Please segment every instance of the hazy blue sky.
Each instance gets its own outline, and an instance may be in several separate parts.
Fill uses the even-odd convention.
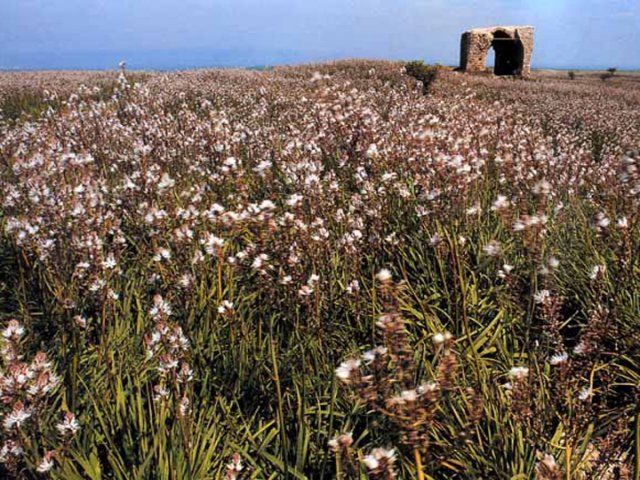
[[[182,68],[195,66],[234,65],[238,66],[289,63],[350,57],[405,59],[419,58],[451,65],[458,64],[459,34],[470,27],[500,24],[530,24],[536,27],[533,67],[640,68],[640,0],[169,0],[0,0],[0,68],[113,68],[122,57],[133,68]]]

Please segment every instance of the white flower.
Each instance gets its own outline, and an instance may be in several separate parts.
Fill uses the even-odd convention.
[[[501,249],[500,245],[497,241],[493,240],[488,243],[488,244],[484,246],[483,250],[486,255],[491,256],[495,256],[499,254]]]
[[[401,398],[406,402],[415,402],[417,399],[418,395],[416,391],[417,390],[406,390],[401,392]]]
[[[584,354],[587,348],[587,344],[583,341],[582,341],[576,345],[573,350],[574,353],[580,355]]]
[[[25,421],[31,416],[31,412],[24,408],[22,402],[18,401],[14,406],[11,412],[8,413],[5,417],[3,423],[4,428],[8,431],[15,427],[20,428]]]
[[[169,260],[171,257],[171,252],[169,249],[165,248],[158,248],[155,252],[153,259],[156,262],[160,262],[164,260]]]
[[[160,385],[155,385],[154,388],[155,395],[153,397],[155,401],[159,401],[163,399],[167,399],[168,398],[170,394],[169,390],[168,390]]]
[[[286,201],[286,204],[291,207],[293,207],[297,206],[304,197],[299,194],[295,193],[291,195],[290,195]]]
[[[515,220],[513,224],[513,231],[518,232],[516,231],[521,231],[525,229],[525,224],[520,220]]]
[[[589,275],[590,280],[595,280],[599,275],[603,275],[605,273],[606,269],[605,265],[597,265],[593,267]]]
[[[41,473],[45,473],[52,469],[54,465],[53,459],[55,454],[54,450],[46,453],[39,464],[37,468],[37,472]]]
[[[392,276],[391,272],[387,269],[383,268],[376,274],[376,278],[379,282],[383,283],[387,283],[391,280]]]
[[[558,353],[553,355],[550,360],[550,364],[553,366],[556,366],[566,362],[568,359],[568,354],[565,352],[561,353]]]
[[[182,288],[186,288],[190,287],[193,281],[193,276],[189,273],[184,273],[180,278],[178,282],[179,284]]]
[[[423,395],[436,391],[438,388],[438,384],[434,382],[428,382],[418,386],[416,390],[419,395]]]
[[[217,254],[223,248],[224,244],[224,239],[221,238],[208,232],[204,235],[206,236],[200,242],[204,247],[206,253],[210,255]]]
[[[89,289],[92,292],[97,292],[102,289],[106,285],[106,281],[105,280],[101,278],[97,278],[90,284]]]
[[[437,233],[436,233],[430,238],[429,243],[432,246],[436,246],[442,242],[442,240],[441,236]]]
[[[58,430],[61,435],[73,435],[79,430],[80,426],[73,413],[70,412],[66,412],[64,418],[62,422],[56,425],[56,429]]]
[[[109,269],[113,269],[115,268],[117,264],[114,256],[113,253],[109,253],[107,257],[103,262],[103,267]]]
[[[304,297],[308,296],[312,294],[314,290],[313,288],[308,286],[309,285],[304,285],[298,290],[298,294],[303,297]]]
[[[258,255],[254,258],[254,259],[252,263],[252,268],[256,270],[260,270],[264,268],[265,264],[269,259],[269,255],[263,253]]]
[[[163,173],[161,177],[160,181],[158,184],[158,189],[161,191],[174,186],[175,184],[175,180],[171,178],[169,174],[165,173]]]
[[[372,143],[373,144],[370,144],[365,154],[366,158],[374,158],[378,156],[379,154],[378,148],[376,144]]]
[[[223,300],[221,304],[221,305],[218,306],[218,313],[222,314],[229,313],[233,312],[234,308],[234,304],[231,302],[227,300]]]
[[[167,317],[172,315],[172,310],[170,305],[161,295],[157,294],[153,298],[154,303],[154,307],[150,311],[150,315],[155,318],[160,316]]]
[[[548,181],[543,179],[544,180],[542,180],[535,184],[533,189],[534,193],[539,194],[547,195],[550,191],[551,189],[551,185]]]
[[[361,364],[360,360],[356,359],[350,359],[341,363],[335,372],[337,377],[343,382],[348,383],[355,372],[357,372]]]
[[[79,315],[77,315],[72,318],[77,326],[82,329],[86,328],[87,322],[87,321],[86,317]]]
[[[552,472],[557,473],[558,471],[557,465],[554,457],[548,454],[539,452],[538,455],[539,460],[538,465],[536,470],[548,471]],[[546,478],[539,474],[537,478]],[[544,465],[544,467],[541,466]]]
[[[353,441],[352,432],[347,432],[347,433],[336,436],[330,440],[329,439],[328,445],[332,451],[337,452],[341,450],[342,448],[346,448],[352,445]]]
[[[8,339],[14,336],[18,338],[22,337],[24,334],[24,328],[17,320],[13,319],[8,322],[7,326],[2,333],[3,337]]]
[[[466,209],[466,215],[470,215],[468,216],[474,215],[481,212],[481,208],[479,203],[477,201],[474,205]]]
[[[358,280],[353,280],[346,286],[346,290],[348,294],[353,294],[359,291],[360,289],[359,283]]]
[[[509,378],[514,379],[521,380],[527,377],[529,373],[529,368],[520,366],[518,367],[513,367],[509,370],[508,374]]]
[[[368,470],[376,470],[379,466],[379,461],[372,455],[370,454],[365,456],[363,460],[365,465]]]
[[[445,342],[445,335],[442,333],[437,333],[432,336],[432,340],[435,345],[439,345]]]
[[[375,348],[367,351],[363,353],[362,358],[362,360],[366,363],[364,364],[369,364],[376,360],[377,356],[383,355],[387,353],[387,348],[383,347],[377,347]]]
[[[226,479],[233,480],[237,479],[240,473],[244,468],[241,458],[239,453],[235,452],[233,455],[230,463],[225,467],[227,468],[226,475]]]
[[[385,237],[385,242],[393,245],[397,245],[399,242],[398,237],[397,239],[397,234],[398,233],[394,232],[389,235]]]
[[[24,452],[22,448],[19,443],[18,443],[13,440],[7,439],[4,444],[0,450],[0,463],[6,463],[10,456],[13,457],[20,457]]]
[[[560,263],[560,262],[556,257],[552,256],[548,259],[548,265],[549,267],[554,269],[558,267]]]
[[[381,462],[384,462],[390,465],[394,463],[396,458],[395,449],[374,448],[371,453],[365,456],[363,460],[365,465],[368,470],[373,471],[377,470],[379,467]]]
[[[497,199],[496,199],[492,205],[491,210],[494,211],[499,211],[503,209],[509,207],[510,203],[506,196],[502,195],[498,195]]]
[[[540,304],[544,304],[545,303],[550,299],[551,295],[550,291],[545,289],[539,291],[534,295],[534,299],[536,303]]]
[[[592,388],[588,387],[584,387],[580,392],[578,398],[582,401],[586,401],[590,399],[593,395],[593,391]]]
[[[610,225],[610,220],[605,216],[607,215],[601,212],[596,217],[596,225],[601,228],[606,228]]]
[[[181,398],[178,404],[178,416],[182,418],[186,417],[191,411],[190,405],[190,401],[186,396]]]
[[[255,167],[254,167],[253,171],[261,175],[272,166],[272,162],[268,160],[265,160],[261,162]]]

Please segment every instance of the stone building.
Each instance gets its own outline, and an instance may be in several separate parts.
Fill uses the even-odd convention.
[[[464,32],[461,38],[460,69],[466,72],[485,72],[486,59],[489,49],[493,47],[495,54],[494,75],[511,75],[527,77],[530,73],[533,44],[533,38],[534,28],[530,26],[497,26],[486,28],[477,28]]]

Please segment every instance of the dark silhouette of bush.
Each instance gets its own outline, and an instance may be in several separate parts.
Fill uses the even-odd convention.
[[[423,86],[423,94],[427,95],[431,90],[432,85],[436,79],[439,73],[439,67],[425,64],[423,61],[410,61],[405,66],[405,70],[407,74],[421,82]]]
[[[617,68],[615,68],[611,67],[613,68],[608,68],[606,72],[605,72],[600,75],[600,79],[604,82],[609,79],[613,77],[617,71]]]
[[[575,80],[576,76],[575,72],[571,70],[571,71],[568,72],[568,76],[570,80]]]

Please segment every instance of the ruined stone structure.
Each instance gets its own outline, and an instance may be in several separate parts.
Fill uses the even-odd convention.
[[[530,74],[533,45],[533,38],[534,28],[530,26],[497,26],[486,28],[477,28],[464,32],[461,39],[460,70],[467,72],[484,72],[487,54],[490,48],[495,48],[495,58],[494,75],[513,75],[526,77]]]

